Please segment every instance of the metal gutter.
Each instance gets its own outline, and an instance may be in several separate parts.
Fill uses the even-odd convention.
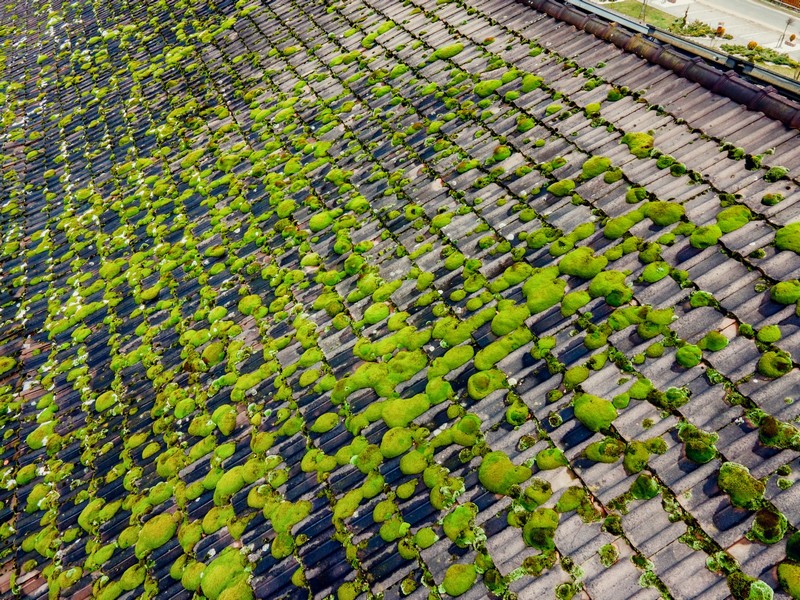
[[[670,70],[687,79],[745,106],[749,109],[759,111],[791,128],[800,129],[800,83],[767,70],[752,63],[711,49],[652,26],[644,24],[584,0],[517,0],[524,4],[613,44],[622,49]]]

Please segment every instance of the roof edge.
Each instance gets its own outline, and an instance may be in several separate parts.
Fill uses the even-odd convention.
[[[709,50],[702,53],[692,51],[694,46],[702,47],[667,34],[651,26],[646,26],[647,36],[642,31],[636,32],[618,24],[623,18],[612,20],[560,0],[516,0],[519,2],[613,44],[621,49],[662,67],[717,94],[728,98],[754,111],[759,111],[793,129],[800,129],[800,103],[770,85],[763,86],[748,80],[735,69],[755,71],[753,63],[724,56]],[[708,57],[712,53],[717,60],[725,60],[725,65],[733,68],[724,71],[716,64],[709,62]],[[666,43],[654,38],[655,33],[667,36]],[[679,49],[672,44],[684,46]]]

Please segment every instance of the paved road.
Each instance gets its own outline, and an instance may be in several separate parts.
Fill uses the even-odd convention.
[[[797,45],[791,46],[784,43],[779,49],[796,58],[800,57],[800,15],[779,9],[754,0],[678,0],[672,3],[665,0],[650,0],[648,5],[677,16],[683,16],[687,8],[689,21],[698,19],[714,27],[723,22],[726,32],[735,37],[726,43],[746,44],[750,41],[755,41],[765,47],[776,48],[790,15],[795,21],[788,29],[785,40],[793,33],[798,35]]]

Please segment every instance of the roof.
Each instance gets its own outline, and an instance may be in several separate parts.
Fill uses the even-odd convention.
[[[56,590],[66,597],[188,597],[196,590],[208,598],[405,597],[660,598],[788,597],[800,588],[797,403],[800,351],[799,132],[775,117],[780,95],[710,68],[551,1],[313,1],[62,6],[19,13],[3,25],[3,199],[0,209],[0,398],[4,411],[0,590],[36,599]]]

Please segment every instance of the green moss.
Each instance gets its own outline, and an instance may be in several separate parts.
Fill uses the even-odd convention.
[[[784,200],[784,196],[780,193],[768,193],[763,196],[761,200],[761,204],[767,206],[773,206],[779,203]]]
[[[544,311],[559,303],[564,295],[564,290],[566,286],[566,282],[558,278],[558,266],[553,266],[542,269],[538,269],[526,282],[523,287],[523,294],[526,296],[527,306],[531,313],[534,314]]]
[[[788,562],[779,563],[777,570],[778,580],[782,588],[787,591],[792,598],[800,598],[800,564],[796,564]]]
[[[484,371],[491,368],[515,350],[520,348],[529,342],[532,338],[532,334],[529,328],[522,326],[514,331],[487,345],[476,353],[474,359],[474,367],[480,371]]]
[[[718,477],[718,484],[721,490],[729,495],[732,504],[738,507],[750,509],[757,509],[762,501],[765,489],[764,483],[751,476],[748,468],[740,464],[732,462],[726,462],[721,466]]]
[[[442,587],[446,594],[455,597],[462,595],[471,589],[475,582],[477,577],[477,571],[474,565],[455,564],[449,566],[445,574]]]
[[[364,319],[367,324],[375,324],[389,317],[390,309],[387,303],[377,303],[368,307],[364,314]]]
[[[800,222],[797,222],[778,229],[775,235],[775,246],[780,250],[788,250],[800,254]]]
[[[779,341],[782,337],[780,328],[778,325],[773,324],[764,327],[758,331],[756,336],[758,340],[764,343],[771,344]]]
[[[601,156],[593,156],[585,161],[582,166],[582,172],[581,177],[585,180],[589,180],[606,172],[611,166],[611,161],[609,158]]]
[[[546,107],[545,112],[545,116],[550,116],[558,112],[563,108],[562,104],[558,103],[551,103]]]
[[[687,344],[677,350],[675,357],[678,364],[685,368],[691,368],[697,365],[701,362],[703,356],[702,351],[697,345]]]
[[[599,431],[602,429],[607,429],[618,415],[617,411],[611,402],[602,398],[590,394],[582,393],[576,395],[573,400],[573,404],[575,416],[582,424],[592,431]]]
[[[470,397],[475,400],[481,400],[493,392],[506,387],[507,385],[505,376],[502,372],[495,369],[491,369],[476,373],[470,376],[467,385],[467,390]]]
[[[418,394],[410,398],[402,398],[387,400],[383,405],[381,417],[389,427],[406,427],[416,418],[423,414],[430,408],[431,404],[430,400],[426,394]]]
[[[690,235],[690,242],[693,247],[699,249],[704,249],[716,244],[723,233],[719,226],[715,224],[713,225],[708,225],[696,228]]]
[[[791,560],[796,562],[800,562],[800,532],[796,531],[787,538],[786,547],[786,554],[787,558]]]
[[[502,81],[498,79],[491,79],[489,80],[482,81],[475,85],[473,90],[476,95],[482,98],[486,98],[496,91],[502,85]]]
[[[227,590],[231,592],[235,591],[236,595],[228,594],[225,595],[243,599],[252,598],[252,592],[247,584],[248,573],[245,569],[246,560],[242,554],[233,548],[227,547],[203,570],[200,586],[204,596],[211,600],[228,600],[222,596]]]
[[[636,132],[629,132],[624,135],[620,141],[627,146],[632,154],[638,158],[647,158],[654,146],[654,138],[650,133]]]
[[[554,549],[554,543],[553,539],[559,522],[559,513],[550,508],[543,507],[539,507],[531,513],[523,528],[523,539],[527,545],[541,550],[546,552]]]
[[[634,440],[627,445],[623,461],[624,468],[628,474],[635,474],[641,472],[647,465],[650,455],[650,451],[647,445],[643,442]]]
[[[485,455],[479,468],[478,475],[480,482],[488,491],[498,494],[508,494],[512,486],[520,484],[530,478],[532,473],[530,469],[524,466],[515,466],[504,452],[494,451]]]
[[[706,432],[687,422],[680,424],[678,428],[679,434],[679,438],[685,445],[685,452],[688,459],[698,464],[704,464],[709,462],[716,456],[717,452],[715,444],[719,438],[718,434]]]
[[[616,462],[622,456],[625,451],[626,447],[625,443],[612,437],[604,437],[602,440],[589,444],[584,451],[586,458],[595,462],[610,463]]]
[[[561,312],[562,316],[567,317],[574,315],[577,311],[591,301],[591,295],[586,291],[579,291],[571,292],[565,295],[561,303]]]
[[[543,449],[537,453],[535,459],[537,467],[541,470],[550,470],[569,465],[566,457],[559,448],[551,447]]]
[[[788,175],[789,171],[788,169],[782,166],[773,166],[766,172],[764,176],[764,180],[771,182],[776,182],[784,178]]]
[[[396,427],[388,430],[383,436],[380,446],[381,453],[385,458],[390,459],[402,455],[412,447],[413,443],[413,437],[411,431],[402,427]]]
[[[445,60],[450,59],[462,52],[464,48],[463,44],[459,43],[455,43],[449,45],[438,48],[432,55],[431,58],[433,60]]]
[[[756,514],[750,530],[747,535],[748,539],[760,542],[766,544],[774,544],[782,540],[787,530],[788,524],[786,517],[782,513],[765,508],[761,508]]]
[[[245,315],[251,315],[261,307],[262,303],[261,299],[258,295],[252,294],[253,295],[248,295],[241,298],[238,304],[238,311]]]
[[[780,282],[773,286],[770,291],[770,296],[773,301],[787,305],[797,303],[800,299],[800,280],[790,280],[788,281]]]
[[[643,205],[641,209],[644,215],[651,220],[655,224],[662,227],[674,224],[680,220],[686,212],[683,206],[674,202],[660,201],[652,201]]]
[[[530,316],[530,312],[526,305],[518,305],[511,300],[502,300],[498,303],[498,307],[497,313],[491,322],[491,328],[493,333],[498,336],[504,336],[516,330],[522,326],[527,318]]]
[[[593,298],[604,297],[607,303],[612,306],[620,306],[628,302],[633,297],[633,290],[626,283],[626,274],[622,272],[613,270],[598,273],[591,281],[588,291]]]
[[[717,224],[724,235],[725,234],[734,231],[742,227],[752,220],[752,214],[749,208],[743,205],[736,205],[723,209],[716,217]]]
[[[598,275],[608,265],[608,259],[603,256],[595,256],[592,249],[588,247],[579,247],[565,255],[558,264],[559,270],[561,274],[576,276],[585,279],[591,279]]]
[[[542,86],[543,82],[543,78],[532,74],[525,74],[522,78],[521,90],[523,93],[527,93]]]
[[[474,523],[474,519],[478,513],[478,507],[472,503],[468,503],[458,506],[445,516],[442,524],[445,535],[459,547],[466,547],[475,540],[475,535],[472,529]]]
[[[564,180],[558,181],[548,186],[547,191],[557,197],[563,197],[571,194],[576,186],[575,182],[569,178]]]
[[[326,433],[335,427],[339,422],[339,415],[335,413],[329,412],[321,415],[317,418],[310,428],[310,431],[314,433]]]
[[[95,410],[98,412],[103,412],[107,410],[118,403],[118,397],[116,393],[112,390],[108,390],[97,397],[95,401]]]
[[[148,520],[143,526],[140,532],[135,548],[135,554],[137,558],[141,558],[147,555],[153,550],[162,546],[168,542],[175,534],[177,529],[177,525],[172,514],[162,513]]]
[[[289,533],[294,526],[298,524],[310,514],[312,507],[311,501],[306,500],[300,500],[295,503],[287,501],[283,501],[276,505],[269,513],[269,517],[271,521],[273,529],[276,533]]]
[[[729,343],[729,339],[720,332],[711,330],[698,342],[698,347],[703,350],[708,350],[714,352],[724,349]]]
[[[630,491],[633,498],[636,499],[645,500],[653,498],[660,492],[660,486],[655,477],[648,473],[642,473],[637,478],[632,485]]]
[[[790,355],[784,351],[779,350],[777,351],[766,351],[760,358],[757,365],[757,369],[759,373],[767,377],[774,378],[778,378],[788,373],[792,368],[792,360]]]

